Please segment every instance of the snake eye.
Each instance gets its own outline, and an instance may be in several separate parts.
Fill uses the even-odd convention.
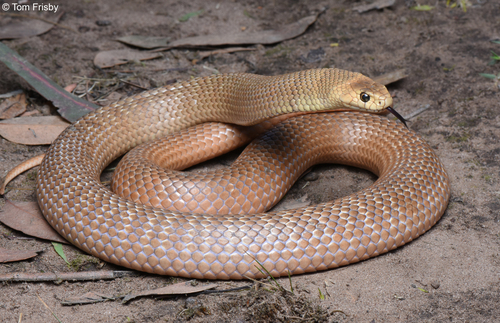
[[[366,94],[368,93],[362,92],[360,95],[360,97],[361,101],[366,102],[370,101],[370,95]]]

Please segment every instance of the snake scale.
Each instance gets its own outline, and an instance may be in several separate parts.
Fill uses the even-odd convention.
[[[262,76],[240,73],[215,75],[197,78],[141,93],[90,113],[69,127],[53,142],[41,164],[37,179],[37,198],[42,212],[49,223],[70,242],[81,249],[111,263],[146,272],[176,276],[211,279],[239,279],[263,276],[256,266],[256,259],[274,276],[312,272],[349,264],[384,253],[411,241],[425,232],[438,221],[447,206],[450,194],[448,178],[442,165],[430,147],[420,138],[401,124],[373,114],[356,112],[308,113],[349,109],[378,113],[392,106],[392,98],[383,86],[360,74],[336,69],[317,69],[277,76]],[[219,122],[250,126],[278,116],[305,113],[280,123],[260,140],[281,140],[280,145],[296,159],[294,147],[316,142],[315,148],[309,149],[299,163],[306,168],[317,162],[336,162],[366,168],[379,176],[378,180],[368,188],[338,200],[292,210],[244,215],[234,215],[231,208],[239,198],[233,199],[226,215],[166,210],[157,206],[143,205],[114,194],[100,182],[100,174],[109,163],[135,146],[193,126],[209,122]],[[271,177],[280,178],[290,177],[294,166],[274,166],[272,161],[257,178],[264,182],[256,195],[264,196]],[[222,178],[232,191],[243,189],[234,182]],[[146,184],[158,184],[156,177],[146,172]],[[309,133],[323,134],[320,140],[306,139]],[[280,128],[288,128],[292,135],[282,138]],[[213,208],[213,204],[202,202],[200,206],[205,209]],[[271,155],[286,156],[271,149]],[[189,143],[183,147],[194,147],[195,143]],[[317,157],[321,151],[327,157]]]

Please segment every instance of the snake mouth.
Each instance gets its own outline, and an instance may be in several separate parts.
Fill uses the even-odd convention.
[[[408,127],[406,122],[407,120],[403,118],[400,114],[391,107],[387,107],[386,109],[390,112],[404,124],[407,129]]]

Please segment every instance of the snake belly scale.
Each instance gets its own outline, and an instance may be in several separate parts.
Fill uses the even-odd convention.
[[[216,215],[171,211],[132,202],[113,193],[100,183],[100,173],[110,162],[137,145],[204,122],[224,122],[242,125],[253,125],[273,117],[289,113],[353,109],[377,113],[392,105],[392,99],[384,87],[359,74],[333,69],[321,69],[269,77],[246,74],[228,74],[199,78],[139,94],[88,114],[65,130],[50,147],[40,167],[37,180],[37,197],[42,212],[49,223],[68,240],[79,248],[104,260],[133,269],[165,275],[213,279],[239,279],[263,276],[255,265],[255,258],[274,276],[312,272],[349,264],[381,254],[411,241],[426,231],[440,219],[447,205],[450,193],[448,178],[442,165],[430,147],[421,139],[398,123],[367,113],[339,112],[328,114],[307,114],[282,123],[298,129],[306,124],[334,129],[337,152],[333,153],[335,161],[369,169],[380,176],[372,186],[355,194],[333,201],[299,209],[248,215]]]

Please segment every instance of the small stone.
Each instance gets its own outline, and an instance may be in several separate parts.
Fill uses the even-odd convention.
[[[192,297],[189,297],[185,300],[185,304],[186,308],[191,308],[193,307],[201,304],[197,299]]]
[[[107,20],[98,20],[94,23],[96,23],[96,25],[101,26],[107,26],[111,25],[111,21]]]
[[[438,281],[432,281],[430,284],[434,289],[438,289],[440,286],[440,282]]]
[[[315,181],[319,179],[319,177],[318,173],[314,172],[310,172],[304,176],[304,180],[309,181]]]

